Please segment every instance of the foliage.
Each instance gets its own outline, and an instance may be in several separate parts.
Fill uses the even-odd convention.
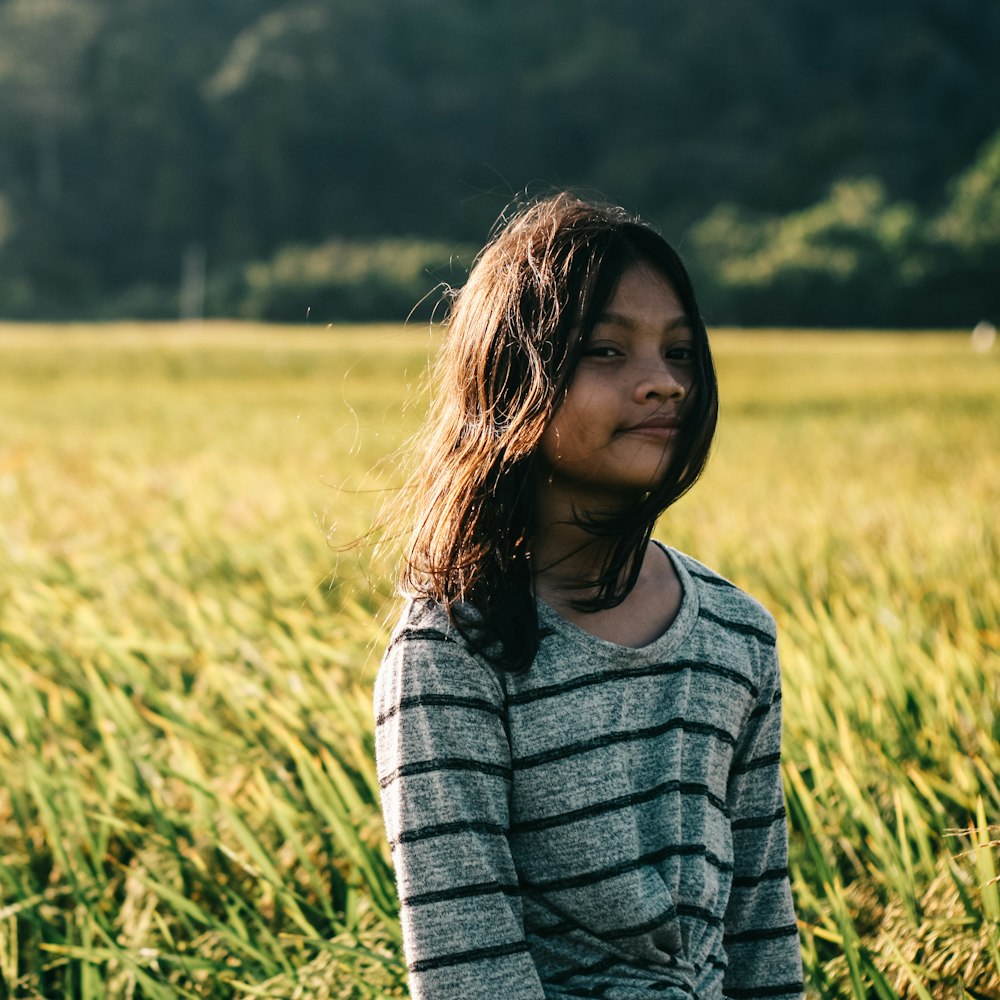
[[[245,291],[236,304],[240,312],[251,319],[294,322],[309,318],[317,322],[364,320],[376,316],[414,314],[414,318],[427,318],[451,284],[462,285],[475,252],[471,247],[458,250],[447,244],[413,240],[389,239],[371,243],[330,241],[315,247],[284,247],[268,261],[249,264],[244,274]]]
[[[824,199],[800,211],[781,216],[754,214],[730,204],[720,205],[691,231],[689,247],[695,270],[705,289],[705,299],[719,315],[747,324],[792,324],[804,316],[822,326],[852,326],[876,317],[917,325],[972,324],[1000,308],[995,279],[1000,270],[1000,131],[983,148],[972,165],[952,182],[949,202],[937,216],[924,215],[913,204],[889,201],[884,185],[874,178],[835,182]]]
[[[947,209],[937,221],[936,228],[939,238],[952,244],[969,254],[996,253],[1000,237],[1000,145],[1000,130],[982,148],[973,163],[953,182],[950,203]]]
[[[319,246],[332,239],[373,242],[402,235],[455,244],[478,243],[515,193],[549,184],[597,189],[643,213],[683,246],[688,228],[724,200],[774,217],[815,204],[838,178],[877,177],[891,199],[915,205],[925,217],[939,212],[946,180],[965,170],[997,122],[990,80],[1000,33],[1000,7],[992,0],[928,0],[922,4],[782,0],[751,6],[739,0],[670,4],[641,0],[614,5],[578,0],[571,18],[558,4],[484,2],[460,7],[438,0],[375,4],[362,0],[143,0],[0,0],[0,191],[18,225],[0,252],[0,271],[26,284],[29,295],[0,294],[0,315],[74,317],[121,312],[131,287],[135,311],[149,314],[157,287],[163,314],[169,314],[182,256],[192,243],[206,248],[210,276],[221,279],[288,246]],[[901,322],[895,299],[890,313],[869,316],[877,322]]]
[[[693,257],[708,271],[708,296],[716,295],[716,308],[745,322],[789,324],[800,315],[814,316],[825,326],[852,325],[859,317],[887,314],[887,305],[919,274],[920,264],[913,250],[921,225],[913,206],[887,203],[884,187],[875,179],[836,182],[825,199],[801,211],[781,217],[758,219],[730,205],[720,206],[691,232]]]
[[[338,548],[363,534],[399,477],[399,447],[419,428],[426,364],[437,338],[390,329],[272,329],[211,324],[191,327],[0,328],[0,843],[0,978],[8,995],[28,997],[402,997],[406,981],[372,758],[370,687],[392,615],[393,537]],[[778,618],[785,690],[786,760],[793,879],[812,997],[993,997],[1000,993],[1000,906],[988,826],[1000,819],[1000,589],[999,464],[995,442],[1000,354],[973,355],[965,337],[722,333],[715,335],[723,405],[717,451],[704,480],[666,516],[657,533],[719,569],[763,600]]]

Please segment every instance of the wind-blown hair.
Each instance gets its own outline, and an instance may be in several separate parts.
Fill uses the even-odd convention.
[[[717,420],[717,385],[707,335],[688,274],[676,252],[661,236],[624,210],[563,193],[527,206],[498,228],[453,303],[447,336],[436,366],[436,395],[427,432],[419,442],[422,455],[406,502],[415,527],[402,573],[403,591],[440,602],[465,640],[499,669],[515,671],[529,667],[538,649],[539,631],[530,560],[530,542],[537,523],[535,465],[540,439],[567,391],[581,350],[627,267],[640,262],[652,267],[672,285],[691,324],[696,351],[694,384],[685,401],[678,438],[663,481],[621,513],[578,515],[580,525],[596,537],[609,538],[608,555],[596,579],[580,582],[592,594],[573,603],[581,610],[594,611],[620,604],[635,583],[656,518],[695,483],[706,463]]]

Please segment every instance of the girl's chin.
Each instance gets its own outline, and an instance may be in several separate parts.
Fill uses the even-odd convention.
[[[574,512],[598,517],[602,515],[615,515],[634,507],[649,497],[658,487],[660,480],[647,483],[633,483],[609,486],[604,484],[587,483],[572,485],[567,484],[559,491],[561,498]]]

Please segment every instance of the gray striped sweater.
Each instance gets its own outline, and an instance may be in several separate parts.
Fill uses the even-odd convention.
[[[606,642],[574,626],[540,602],[541,644],[536,660],[523,676],[500,674],[468,650],[440,607],[422,600],[410,603],[390,643],[376,683],[376,751],[385,822],[394,857],[412,996],[421,1000],[582,998],[690,1000],[800,997],[802,966],[787,870],[787,836],[780,773],[780,684],[773,618],[753,599],[688,556],[668,550],[684,588],[678,616],[664,635],[638,650]]]

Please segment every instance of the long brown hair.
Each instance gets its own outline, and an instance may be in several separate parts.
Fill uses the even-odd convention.
[[[687,272],[677,254],[660,235],[623,209],[563,193],[528,205],[502,224],[479,256],[466,283],[454,300],[446,342],[436,365],[436,394],[428,428],[419,445],[423,455],[407,496],[414,529],[402,575],[403,590],[440,602],[467,643],[501,670],[526,670],[538,650],[539,632],[528,546],[536,523],[533,465],[541,436],[562,399],[576,368],[579,345],[587,339],[627,267],[640,261],[656,269],[673,287],[691,324],[696,346],[695,383],[686,403],[679,439],[663,482],[626,511],[605,517],[581,517],[580,523],[590,534],[610,539],[609,554],[597,578],[580,583],[595,595],[574,603],[584,612],[620,604],[634,585],[656,518],[694,484],[706,463],[717,420],[717,386],[707,335]]]

